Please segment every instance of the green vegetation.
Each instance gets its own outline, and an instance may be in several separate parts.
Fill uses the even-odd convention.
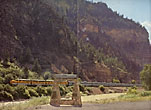
[[[21,54],[23,55],[21,55],[19,60],[20,60],[21,63],[26,64],[31,63],[32,59],[32,56],[30,48],[29,47],[27,48],[25,49],[27,50],[24,50],[24,53],[23,50]]]
[[[131,83],[134,84],[136,83],[136,80],[132,80]]]
[[[132,90],[128,91],[126,95],[123,95],[119,97],[119,100],[122,101],[140,101],[147,100],[151,100],[151,91],[147,91],[139,92],[135,89],[130,89]]]
[[[105,87],[102,85],[100,85],[99,88],[103,93],[105,91]]]
[[[151,90],[151,65],[147,64],[149,65],[145,65],[143,69],[140,73],[140,77],[143,85],[147,90]]]
[[[39,95],[36,90],[35,90],[31,88],[28,89],[28,90],[31,97],[38,97]]]
[[[133,88],[128,88],[127,94],[137,94],[137,92],[138,94],[137,89],[132,87]]]
[[[140,93],[140,96],[144,96],[143,97],[147,96],[151,96],[151,91],[144,91]]]
[[[34,63],[33,70],[32,68],[33,71],[38,73],[39,77],[41,74],[41,67],[37,58]]]
[[[43,75],[44,80],[52,79],[51,78],[51,73],[48,71],[46,71]]]
[[[1,91],[0,94],[0,101],[8,101],[8,100],[12,101],[13,100],[13,96],[9,93],[5,91]]]
[[[43,86],[32,87],[21,85],[13,86],[15,85],[10,85],[10,81],[16,79],[20,79],[24,78],[31,79],[29,78],[35,79],[33,78],[38,78],[37,73],[30,71],[27,67],[23,68],[21,68],[15,64],[8,61],[4,63],[1,60],[0,67],[0,97],[0,101],[9,101],[21,99],[28,99],[32,97],[46,96],[50,96],[52,91],[52,87],[41,87]],[[72,92],[73,87],[71,86],[68,87],[64,86],[60,86],[60,92],[62,96],[64,96],[68,93]],[[43,74],[45,79],[49,79],[51,74],[49,73],[51,72],[47,72]],[[80,88],[81,91],[84,92],[86,91],[85,87],[81,85]]]
[[[119,80],[114,78],[112,82],[115,83],[120,83],[120,81]]]
[[[9,84],[10,80],[16,79],[19,78],[25,78],[25,77],[30,79],[31,78],[37,78],[37,74],[36,73],[29,70],[28,69],[27,67],[23,68],[20,67],[14,63],[12,63],[8,61],[7,63],[7,67],[6,68],[6,64],[2,63],[5,61],[1,61],[0,64],[0,74],[1,72],[0,77],[0,83],[3,84]]]
[[[84,86],[80,84],[79,87],[79,88],[81,92],[85,92],[86,89],[85,86]]]
[[[15,79],[30,78],[28,79],[33,78],[31,79],[37,78],[37,73],[30,71],[27,67],[23,68],[21,68],[14,63],[12,63],[8,61],[7,62],[1,61],[0,64],[0,74],[1,72],[0,77],[0,101],[9,101],[21,99],[28,99],[32,97],[45,96],[49,95],[50,97],[51,93],[51,87],[29,87],[22,85],[15,86],[11,85],[10,86],[10,81]]]
[[[9,101],[21,99],[28,99],[32,97],[46,96],[50,96],[51,94],[51,89],[52,91],[51,87],[38,87],[40,86],[36,87],[28,87],[23,85],[13,86],[13,87],[7,84],[8,85],[2,85],[1,83],[0,88],[1,92],[0,93],[0,101]]]

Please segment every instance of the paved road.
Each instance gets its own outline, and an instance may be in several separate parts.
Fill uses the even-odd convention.
[[[81,107],[72,107],[68,106],[67,108],[67,106],[61,107],[54,107],[50,105],[45,105],[39,106],[32,108],[32,110],[151,110],[151,101],[142,101],[138,102],[123,102],[108,104],[82,104],[84,105],[80,108]],[[31,107],[30,109],[31,110]]]

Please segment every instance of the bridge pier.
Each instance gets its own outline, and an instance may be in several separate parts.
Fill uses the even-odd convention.
[[[52,90],[51,99],[50,98],[51,102],[50,100],[50,105],[56,106],[60,106],[60,102],[61,98],[59,86],[57,82],[59,81],[56,79],[55,78]]]
[[[72,105],[78,107],[82,107],[82,103],[81,98],[79,86],[77,77],[74,76],[76,75],[71,76],[73,75],[68,76],[67,74],[67,77],[64,77],[64,74],[61,75],[60,73],[59,75],[57,74],[54,78],[54,84],[52,90],[51,98],[50,101],[50,105],[57,106],[59,107],[61,105]],[[74,84],[72,96],[72,100],[61,100],[60,92],[58,82],[63,80],[70,80],[74,81]]]

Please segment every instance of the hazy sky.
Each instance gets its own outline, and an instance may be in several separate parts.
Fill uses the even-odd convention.
[[[151,0],[93,0],[94,2],[98,2],[100,1],[106,3],[108,6],[109,7],[114,11],[116,11],[120,14],[122,14],[126,17],[132,19],[137,22],[138,22],[144,26],[145,26],[150,35],[150,44],[151,42]]]

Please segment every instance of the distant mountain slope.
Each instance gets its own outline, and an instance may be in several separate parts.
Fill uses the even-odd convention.
[[[10,58],[11,59],[15,58],[21,66],[28,66],[28,68],[32,69],[35,61],[37,58],[42,68],[41,76],[43,72],[47,70],[54,72],[61,73],[78,73],[79,77],[84,80],[93,81],[105,81],[110,82],[113,78],[118,79],[122,82],[127,82],[133,79],[139,80],[139,76],[140,66],[145,63],[140,58],[137,63],[134,58],[135,58],[135,54],[140,56],[140,50],[137,54],[137,48],[143,41],[143,44],[146,49],[149,48],[148,45],[146,30],[142,28],[136,24],[132,21],[124,19],[111,11],[106,5],[102,3],[94,4],[80,0],[78,8],[76,0],[31,0],[0,0],[0,57],[2,59]],[[140,41],[136,47],[134,39],[132,44],[127,44],[127,39],[125,39],[125,36],[132,36],[130,30],[128,30],[132,28],[138,35],[138,40],[142,38],[142,42]],[[135,49],[131,48],[131,45],[134,45]],[[143,32],[144,36],[140,37]],[[131,43],[131,37],[127,37],[129,38]],[[77,8],[80,10],[77,13]],[[111,22],[108,22],[110,18]],[[134,50],[134,53],[130,52]],[[129,34],[124,34],[127,32]],[[144,56],[145,52],[142,56]]]
[[[1,15],[0,24],[0,39],[1,37],[0,43],[1,47],[0,48],[1,53],[0,56],[1,60],[5,60],[7,57],[14,61],[14,57],[18,61],[21,66],[26,66],[31,69],[33,68],[34,62],[38,60],[42,68],[42,73],[46,70],[59,73],[73,73],[71,72],[77,73],[78,71],[80,77],[84,80],[90,80],[93,75],[93,80],[106,81],[111,81],[112,79],[111,73],[110,69],[106,67],[100,68],[103,64],[98,63],[99,67],[96,67],[96,64],[94,62],[94,51],[98,51],[92,46],[88,44],[86,45],[82,42],[78,42],[75,35],[59,16],[50,6],[46,4],[41,0],[19,0],[21,1],[15,0],[5,0],[7,1],[0,0],[0,17]],[[91,69],[92,73],[91,72],[92,76],[90,77],[84,74],[89,74],[89,69],[85,64],[81,64],[81,59],[85,62],[89,62],[88,65],[96,70]],[[101,73],[97,72],[100,76],[104,75],[106,77],[99,78],[97,79],[96,71],[102,71]],[[79,58],[77,58],[77,51],[82,51],[82,52]],[[42,75],[44,74],[39,73]]]

